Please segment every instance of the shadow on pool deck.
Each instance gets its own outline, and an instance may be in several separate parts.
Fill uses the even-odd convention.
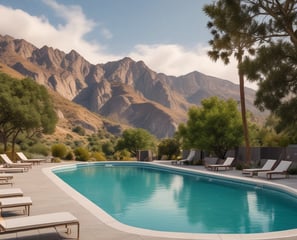
[[[137,234],[132,234],[115,229],[107,225],[101,221],[82,206],[74,199],[68,195],[54,183],[43,173],[42,168],[46,168],[70,163],[43,163],[39,165],[35,165],[27,173],[14,173],[14,183],[13,187],[18,187],[22,189],[24,193],[24,196],[31,196],[33,203],[30,210],[32,215],[62,211],[68,211],[78,218],[80,223],[80,240],[86,240],[102,239],[107,240],[158,240],[179,239],[181,238],[155,237]],[[68,236],[59,229],[49,228],[38,230],[27,231],[10,234],[0,234],[0,239],[4,239],[11,240],[15,239],[20,240],[60,240],[75,237],[76,231],[74,226],[72,232],[73,235]],[[23,216],[19,209],[15,208],[3,210],[3,218],[9,218]],[[289,187],[297,188],[297,179],[295,176],[288,179],[277,179],[271,181],[291,186]],[[231,171],[221,171],[219,173],[237,176],[242,176],[240,171],[233,170]],[[204,167],[200,166],[186,166],[179,166],[179,167],[199,169],[205,171]],[[10,188],[10,185],[1,185],[0,188]],[[170,162],[158,162],[161,164],[170,164]],[[234,240],[237,238],[229,238]]]

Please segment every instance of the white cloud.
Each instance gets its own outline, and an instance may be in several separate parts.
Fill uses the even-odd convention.
[[[106,39],[112,39],[113,35],[110,31],[110,30],[105,27],[101,24],[100,25],[100,32],[102,36]]]
[[[30,42],[39,48],[45,45],[62,50],[66,53],[74,49],[89,61],[95,64],[121,59],[126,56],[118,56],[109,54],[105,48],[97,42],[85,40],[84,36],[98,28],[102,36],[106,39],[112,38],[112,33],[100,23],[96,23],[86,17],[82,10],[79,6],[67,6],[60,4],[54,0],[44,0],[44,3],[54,10],[59,17],[64,20],[64,24],[60,24],[56,27],[50,23],[48,19],[44,16],[33,16],[19,9],[14,9],[0,5],[0,12],[1,16],[0,27],[0,34],[4,35],[8,34],[16,38],[21,38]],[[131,53],[127,53],[128,56],[137,61],[142,60],[154,71],[177,76],[184,75],[193,71],[198,71],[208,75],[229,80],[237,84],[238,79],[235,61],[226,66],[221,61],[215,62],[211,61],[207,54],[207,47],[197,45],[196,49],[186,49],[178,45],[150,45],[138,44]],[[255,87],[247,83],[246,85]]]
[[[134,52],[131,52],[129,56],[135,60],[142,60],[152,69],[157,72],[161,72],[170,75],[178,76],[186,74],[193,71],[198,71],[204,74],[228,80],[238,84],[239,80],[238,79],[237,64],[235,60],[232,60],[229,65],[225,65],[219,60],[216,62],[213,61],[208,57],[207,52],[210,48],[203,46],[199,45],[194,49],[189,50],[182,47],[178,45],[136,45]],[[246,86],[250,87],[255,88],[255,85],[250,83],[246,82]]]
[[[198,71],[204,73],[204,74],[218,77],[234,81],[236,81],[237,76],[236,69],[236,64],[233,62],[226,66],[219,62],[213,62],[207,55],[207,47],[199,46],[195,49],[188,50],[178,45],[139,45],[135,47],[135,52],[130,53],[130,57],[136,60],[142,60],[146,63],[153,69],[158,72],[162,72],[166,74],[177,75],[183,75],[193,71]]]
[[[95,28],[96,24],[92,21],[87,19],[79,6],[66,6],[59,4],[53,0],[46,0],[45,3],[54,10],[60,17],[64,19],[65,24],[60,24],[56,27],[51,24],[45,16],[33,16],[19,9],[13,9],[8,7],[0,6],[1,21],[0,22],[0,34],[6,35],[10,35],[15,38],[19,38],[27,40],[39,48],[45,45],[68,52],[74,49],[87,59],[93,63],[103,63],[107,61],[118,59],[118,57],[110,54],[104,53],[104,48],[98,42],[90,42],[84,39],[84,36]],[[108,29],[104,29],[105,33],[107,33]]]

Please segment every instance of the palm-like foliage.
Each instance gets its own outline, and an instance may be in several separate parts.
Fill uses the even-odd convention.
[[[240,0],[219,0],[212,4],[204,6],[205,13],[212,19],[208,24],[208,27],[211,31],[213,38],[209,43],[213,49],[208,52],[210,58],[216,61],[220,59],[227,65],[230,61],[230,57],[235,57],[238,63],[238,68],[240,91],[240,98],[243,127],[246,150],[246,158],[249,163],[250,159],[250,149],[248,129],[245,101],[244,80],[244,76],[239,67],[242,62],[245,53],[250,54],[254,54],[255,51],[253,47],[256,41],[253,33],[257,31],[259,27],[250,15],[250,9],[248,5],[242,4]]]

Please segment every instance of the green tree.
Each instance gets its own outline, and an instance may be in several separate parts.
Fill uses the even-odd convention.
[[[237,102],[231,99],[226,101],[220,99],[216,97],[202,100],[202,107],[193,107],[188,110],[188,121],[184,124],[179,125],[177,134],[188,148],[202,149],[213,153],[220,158],[225,158],[227,151],[237,146],[241,145],[243,136],[242,129],[242,124],[240,114],[237,109]]]
[[[279,124],[276,127],[277,133],[288,128],[292,129],[296,129],[297,123],[297,99],[296,95],[297,91],[297,49],[291,44],[280,41],[276,43],[272,43],[268,46],[262,46],[257,52],[257,57],[253,60],[246,59],[243,67],[247,74],[247,78],[257,81],[259,86],[256,96],[255,104],[261,110],[267,109],[280,118]]]
[[[116,145],[116,151],[120,151],[121,150],[126,149],[133,155],[131,156],[136,156],[136,154],[138,150],[147,149],[155,149],[155,144],[156,140],[155,137],[145,130],[140,128],[135,128],[137,129],[130,129],[124,130],[122,136],[118,141]]]
[[[103,151],[105,155],[109,156],[113,154],[115,150],[114,151],[114,146],[111,141],[107,141],[106,143],[105,141],[102,145],[102,151]]]
[[[242,0],[250,7],[250,15],[257,23],[259,31],[255,32],[255,36],[263,43],[257,51],[254,59],[246,58],[242,67],[243,70],[249,80],[257,81],[259,88],[257,92],[255,104],[262,110],[268,109],[280,119],[279,124],[275,127],[278,133],[284,130],[289,133],[294,133],[297,126],[297,99],[296,95],[297,89],[297,26],[297,2],[291,0],[275,1],[267,0]]]
[[[245,53],[246,52],[253,55],[254,51],[253,47],[256,41],[253,33],[257,30],[257,26],[251,16],[249,7],[240,0],[218,0],[211,4],[204,6],[204,11],[211,19],[208,25],[214,38],[209,42],[212,48],[212,50],[208,52],[210,58],[216,61],[220,58],[227,65],[230,61],[230,57],[234,56],[238,63],[238,69],[240,93],[241,112],[246,151],[246,159],[249,164],[250,160],[250,148],[247,119],[246,114],[244,83],[244,75],[239,67],[243,60]]]
[[[164,155],[167,155],[168,157],[168,159],[173,159],[179,156],[180,154],[180,144],[178,140],[174,138],[165,138],[167,139],[162,139],[158,145],[158,158],[159,158]]]
[[[4,149],[6,152],[8,142],[11,141],[12,145],[12,151],[14,152],[15,143],[19,134],[22,133],[26,133],[26,136],[30,138],[38,133],[52,133],[54,130],[58,119],[53,107],[51,100],[45,87],[40,85],[29,79],[17,80],[5,74],[0,74],[0,135],[4,145]]]

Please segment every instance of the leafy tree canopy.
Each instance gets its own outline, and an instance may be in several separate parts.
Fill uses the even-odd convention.
[[[26,133],[28,137],[30,137],[37,133],[52,133],[54,130],[58,119],[53,107],[51,100],[45,87],[38,84],[32,80],[27,78],[27,79],[20,80],[12,78],[5,74],[0,74],[0,135],[6,149],[9,139],[14,144],[18,135],[21,133]]]
[[[202,100],[202,107],[193,107],[188,110],[188,120],[186,124],[180,124],[178,128],[177,136],[182,139],[184,147],[188,148],[193,148],[205,150],[214,153],[220,158],[224,158],[227,151],[237,146],[241,145],[243,138],[242,124],[240,114],[237,109],[237,102],[233,100],[225,101],[215,97]]]
[[[220,59],[227,65],[230,61],[230,57],[233,56],[237,61],[239,67],[242,62],[243,58],[246,53],[251,54],[255,54],[254,45],[256,41],[255,37],[253,33],[258,30],[258,26],[255,21],[250,15],[250,10],[249,5],[239,0],[218,0],[209,5],[205,5],[203,9],[205,12],[211,19],[208,23],[208,27],[210,28],[213,39],[209,42],[212,48],[208,53],[212,60],[216,60]],[[244,80],[244,75],[240,68],[238,72],[239,80],[239,85],[241,110],[243,129],[247,162],[250,162],[250,144],[246,111],[245,97]]]
[[[241,69],[245,74],[249,80],[258,82],[259,88],[257,92],[255,104],[262,110],[268,109],[280,119],[279,123],[276,128],[277,132],[290,129],[296,129],[297,117],[297,65],[297,1],[287,0],[282,1],[274,0],[243,0],[242,2],[248,5],[249,9],[249,14],[257,23],[258,30],[253,34],[259,41],[261,45],[257,50],[254,58],[247,57],[241,67]]]
[[[168,159],[173,159],[177,158],[180,154],[180,145],[179,141],[175,138],[165,138],[167,139],[162,139],[158,145],[158,152],[159,158],[163,156],[163,155],[167,155]]]
[[[138,150],[151,149],[155,149],[155,144],[156,140],[155,137],[145,130],[140,128],[137,128],[133,129],[128,129],[124,131],[123,132],[122,136],[118,141],[116,147],[117,151],[121,150],[126,149],[133,155],[131,156],[136,156],[136,154]]]

